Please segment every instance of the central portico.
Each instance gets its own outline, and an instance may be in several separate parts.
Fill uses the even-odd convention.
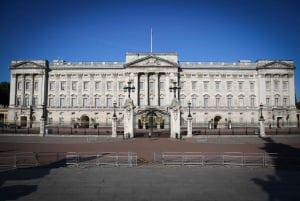
[[[126,70],[128,79],[135,85],[136,89],[136,93],[132,96],[135,103],[137,107],[142,108],[149,106],[158,106],[163,108],[168,106],[170,104],[173,97],[169,91],[170,83],[178,82],[178,73],[179,69],[177,53],[135,53],[131,52],[126,54],[126,64],[123,65]]]

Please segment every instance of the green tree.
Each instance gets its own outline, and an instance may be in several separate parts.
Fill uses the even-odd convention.
[[[8,82],[0,82],[0,105],[8,106],[9,104],[10,87],[10,83]]]

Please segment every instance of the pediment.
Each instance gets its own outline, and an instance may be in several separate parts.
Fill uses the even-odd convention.
[[[126,67],[178,67],[178,64],[170,61],[166,59],[159,57],[151,55],[135,60],[124,65]]]
[[[12,61],[10,68],[18,68],[33,69],[33,68],[35,69],[46,68],[47,66],[47,62],[45,61],[38,61],[34,62],[36,61],[27,60],[23,60],[21,61]]]
[[[274,61],[269,63],[268,63],[261,66],[258,68],[269,69],[293,69],[295,68],[293,64],[281,61]]]

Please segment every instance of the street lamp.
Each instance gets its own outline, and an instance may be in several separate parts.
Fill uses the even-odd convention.
[[[169,87],[170,92],[174,92],[174,98],[176,98],[176,91],[182,88],[180,86],[176,86],[176,82],[174,80],[173,85],[173,87]]]
[[[118,117],[116,115],[115,108],[116,110],[116,104],[117,104],[115,100],[114,99],[113,105],[114,113],[113,114],[113,118],[114,118]]]
[[[124,90],[124,92],[128,92],[128,98],[130,98],[130,94],[132,90],[133,93],[135,91],[135,87],[133,86],[131,86],[131,81],[128,81],[128,85],[123,88]]]
[[[189,118],[192,117],[190,111],[191,103],[192,102],[188,101],[188,107],[189,111],[188,116]]]
[[[264,119],[262,112],[263,108],[263,104],[261,102],[260,107],[260,116],[259,121],[263,121]]]

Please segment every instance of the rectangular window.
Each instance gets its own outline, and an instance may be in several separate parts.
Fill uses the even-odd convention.
[[[220,91],[220,81],[216,81],[215,84],[215,89],[216,91]]]
[[[144,98],[142,97],[140,97],[139,102],[141,107],[145,106],[144,105]]]
[[[83,98],[83,107],[87,107],[88,105],[88,98]]]
[[[108,97],[107,96],[106,103],[106,107],[112,107],[112,98]]]
[[[51,107],[54,106],[54,98],[49,98],[49,103],[47,104]]]
[[[270,98],[266,98],[266,106],[269,107],[270,105]]]
[[[22,89],[22,84],[23,83],[19,82],[17,84],[17,89],[20,90]]]
[[[219,108],[220,106],[220,98],[218,96],[216,99],[216,108]]]
[[[95,98],[95,107],[100,107],[100,98]]]
[[[25,106],[29,106],[29,97],[25,97]]]
[[[284,81],[283,84],[282,88],[283,86],[283,90],[286,90],[284,91],[288,90],[288,82],[286,81]]]
[[[274,82],[274,90],[278,91],[279,89],[279,82],[280,81],[276,80]]]
[[[232,107],[232,99],[233,98],[229,97],[227,99],[227,107],[230,108]]]
[[[204,99],[204,108],[208,108],[208,98],[206,96]]]
[[[160,96],[160,106],[165,106],[165,100],[163,96]]]
[[[244,107],[244,98],[239,98],[239,107]]]
[[[239,91],[243,91],[243,82],[240,82],[238,83]]]
[[[282,103],[285,108],[287,105],[287,98],[283,98],[283,102]]]
[[[118,105],[119,107],[123,107],[124,99],[123,98],[119,98],[118,101]]]
[[[31,104],[35,106],[38,105],[38,98],[39,97],[35,96],[33,98],[33,103]]]
[[[271,82],[270,81],[266,81],[265,85],[266,83],[266,90],[269,90],[267,91],[271,90]]]
[[[227,91],[231,91],[232,89],[232,81],[227,81]]]
[[[25,89],[28,90],[30,89],[30,82],[26,82],[25,85]]]
[[[197,81],[192,81],[191,85],[192,83],[192,91],[196,91],[197,89]]]
[[[208,87],[209,83],[208,81],[204,81],[203,85],[204,91],[208,91]]]
[[[89,89],[89,82],[88,81],[84,81],[83,84],[83,90],[86,91]]]
[[[179,87],[181,87],[181,89],[184,89],[185,87],[185,82],[183,81],[181,81]]]
[[[37,91],[38,89],[38,82],[36,80],[34,83],[34,90]]]
[[[62,91],[66,90],[66,81],[61,81],[61,91]]]
[[[107,81],[106,84],[106,90],[108,91],[112,90],[112,81]]]
[[[185,99],[186,98],[182,97],[180,99],[180,105],[183,107],[187,106],[185,104]]]
[[[279,106],[279,98],[275,98],[275,107]]]
[[[197,99],[196,98],[192,98],[191,107],[197,107],[198,106],[197,103]]]
[[[96,91],[100,90],[100,83],[101,82],[97,81],[95,83],[95,89]]]
[[[154,81],[150,81],[149,84],[149,90],[152,91],[154,90]]]
[[[51,91],[55,90],[55,83],[56,82],[52,81],[49,83],[49,90]]]
[[[141,81],[139,83],[139,88],[140,90],[144,90],[144,83],[145,82]]]
[[[119,91],[123,91],[124,86],[124,82],[123,81],[119,81],[118,86]]]
[[[60,107],[65,107],[65,99],[66,98],[62,97],[60,99]]]
[[[255,99],[256,98],[252,97],[250,99],[250,107],[253,108],[255,107]]]
[[[250,91],[253,92],[254,92],[255,86],[254,82],[250,82]]]
[[[17,97],[16,104],[16,106],[20,106],[21,104],[21,97]]]
[[[165,85],[164,82],[160,82],[159,85],[160,90],[164,90],[165,89]]]
[[[73,97],[71,99],[71,107],[77,107],[77,98]]]
[[[72,81],[72,91],[76,91],[77,89],[77,81]]]

